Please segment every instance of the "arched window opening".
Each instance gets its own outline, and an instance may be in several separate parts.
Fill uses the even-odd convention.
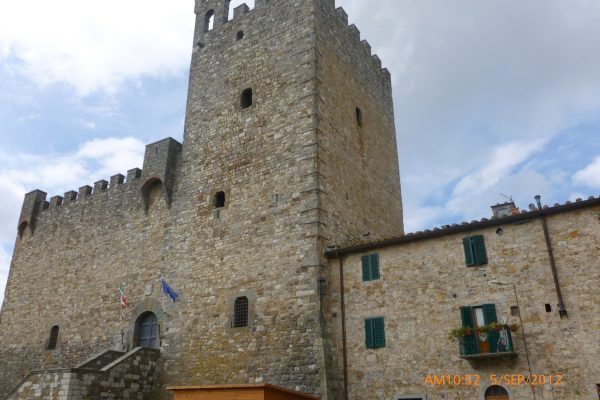
[[[233,327],[235,328],[244,327],[248,326],[248,297],[239,297],[235,299],[234,308],[234,316]]]
[[[225,201],[226,201],[225,197],[225,193],[222,191],[220,191],[216,193],[214,197],[214,204],[215,208],[223,208],[225,205]]]
[[[59,325],[58,327],[57,325],[52,327],[50,333],[46,349],[48,350],[52,350],[56,349],[59,331]]]
[[[147,213],[151,207],[160,197],[162,193],[163,189],[163,182],[158,178],[154,177],[149,179],[143,184],[141,189],[146,213]]]
[[[356,110],[356,121],[358,126],[361,127],[363,126],[363,120],[362,113],[361,109],[357,107]]]
[[[18,227],[18,232],[19,238],[22,238],[25,231],[28,225],[27,221],[23,221]]]
[[[244,38],[244,32],[242,31],[238,31],[236,35],[236,40],[238,40],[238,41]]]
[[[140,347],[157,348],[159,344],[158,335],[159,337],[159,329],[156,315],[152,312],[148,312],[141,315],[138,319],[136,328],[137,334],[136,347]]]
[[[510,400],[509,395],[506,389],[501,386],[497,385],[493,385],[488,388],[485,392],[485,400]]]
[[[214,27],[214,10],[210,9],[205,15],[205,19],[204,32],[207,32],[211,31]]]
[[[249,108],[253,103],[253,92],[251,88],[247,88],[242,92],[241,97],[241,108],[244,109]]]

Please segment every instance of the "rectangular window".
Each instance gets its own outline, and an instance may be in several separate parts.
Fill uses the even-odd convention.
[[[379,259],[378,254],[372,254],[368,255],[362,256],[361,260],[362,268],[362,278],[363,282],[377,280],[380,278],[379,267]]]
[[[365,343],[367,348],[378,348],[385,347],[386,343],[385,338],[385,325],[383,317],[373,318],[365,319]]]
[[[488,263],[485,246],[484,237],[483,235],[477,235],[475,236],[467,237],[463,239],[463,243],[465,256],[465,261],[467,266],[473,266],[484,265]]]

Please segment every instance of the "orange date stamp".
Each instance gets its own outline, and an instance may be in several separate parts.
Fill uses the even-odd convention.
[[[486,381],[494,385],[516,386],[523,385],[541,386],[548,385],[560,385],[563,379],[563,375],[558,374],[489,374],[483,377]],[[482,376],[478,374],[440,374],[428,374],[424,381],[424,385],[437,386],[479,386],[482,379]]]

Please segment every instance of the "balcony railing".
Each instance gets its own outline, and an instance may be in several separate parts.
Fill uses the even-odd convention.
[[[516,356],[513,345],[511,330],[503,326],[502,330],[483,333],[472,332],[471,334],[459,338],[460,358],[467,359],[496,358],[497,357],[512,357]]]

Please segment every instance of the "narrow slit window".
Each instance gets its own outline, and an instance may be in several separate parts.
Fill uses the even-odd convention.
[[[212,30],[214,26],[214,10],[209,10],[205,15],[205,21],[204,32],[208,32]]]
[[[240,104],[242,109],[246,109],[252,106],[253,104],[253,92],[251,88],[247,88],[242,92],[241,97],[241,102]]]
[[[552,308],[550,304],[548,303],[546,303],[545,306],[545,310],[548,314],[549,313],[552,311]]]
[[[363,118],[361,109],[357,107],[356,110],[356,122],[359,127],[362,127],[363,125]]]
[[[225,201],[226,201],[225,197],[225,193],[222,191],[220,191],[216,193],[214,199],[214,204],[215,208],[223,208],[225,205]]]
[[[238,41],[244,38],[244,32],[242,31],[238,31],[236,35],[236,40],[238,40]]]
[[[53,326],[51,329],[46,349],[48,350],[52,350],[56,349],[59,331],[59,326]]]
[[[236,328],[244,327],[248,326],[248,297],[239,297],[235,300],[234,307],[234,316],[233,327]]]

